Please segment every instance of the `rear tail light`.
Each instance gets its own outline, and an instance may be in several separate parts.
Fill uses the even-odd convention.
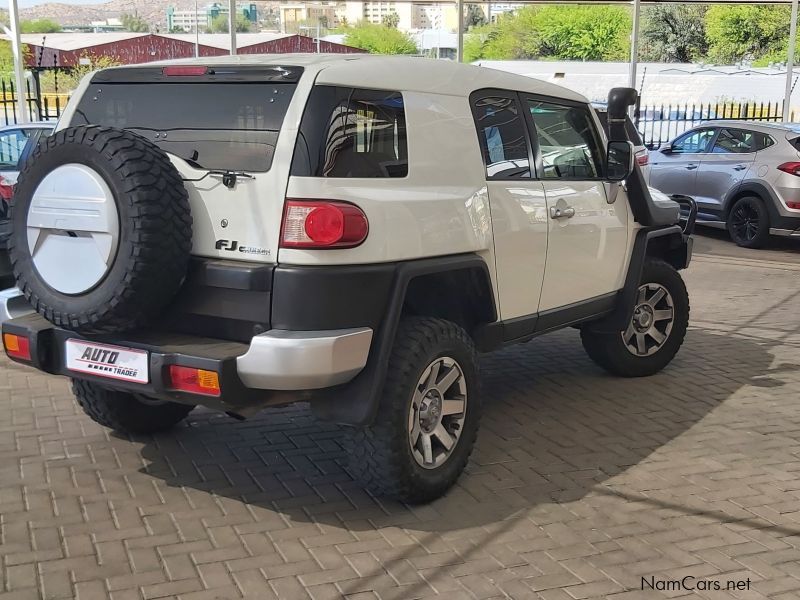
[[[165,76],[200,76],[208,74],[208,67],[204,66],[190,65],[174,65],[170,66],[162,67],[162,74]]]
[[[0,199],[9,202],[13,194],[14,184],[10,181],[1,175],[0,176]]]
[[[3,336],[3,342],[7,355],[10,357],[28,361],[31,361],[31,355],[29,339],[27,337],[19,336],[14,334],[4,333]]]
[[[788,201],[786,203],[789,209],[800,209],[800,202],[796,202]]]
[[[175,390],[210,396],[220,396],[221,392],[219,382],[218,372],[176,365],[169,365],[169,371],[170,387]]]
[[[785,162],[777,167],[779,170],[792,175],[800,176],[800,162]]]
[[[312,201],[288,199],[286,203],[281,235],[281,248],[313,248],[317,249],[334,248],[351,248],[359,245],[366,239],[368,232],[368,222],[365,213],[358,207],[349,203],[334,201]]]
[[[646,149],[636,155],[636,161],[639,167],[645,166],[649,164],[649,153]]]

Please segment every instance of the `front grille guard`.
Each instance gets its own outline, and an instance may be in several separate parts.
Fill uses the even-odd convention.
[[[684,235],[691,235],[694,230],[698,208],[695,200],[689,196],[681,195],[671,195],[670,199],[674,201],[680,205],[680,213],[679,224],[683,230]]]

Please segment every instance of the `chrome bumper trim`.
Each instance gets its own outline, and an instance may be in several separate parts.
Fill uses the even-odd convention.
[[[769,233],[772,235],[788,237],[789,236],[800,236],[800,229],[796,229],[794,230],[788,229],[770,228]]]
[[[321,331],[303,331],[271,330],[254,337],[247,352],[237,358],[237,369],[240,378],[245,385],[252,388],[275,390],[303,390],[324,388],[348,382],[360,372],[366,365],[373,333],[369,327],[352,329]]]
[[[4,290],[0,290],[0,323],[18,317],[28,314],[33,313],[33,309],[22,294],[18,288],[9,288]]]

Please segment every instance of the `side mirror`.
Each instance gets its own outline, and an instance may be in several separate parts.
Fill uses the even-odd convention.
[[[623,181],[633,173],[634,165],[635,153],[633,144],[628,141],[612,141],[608,143],[606,157],[606,176],[609,181]]]

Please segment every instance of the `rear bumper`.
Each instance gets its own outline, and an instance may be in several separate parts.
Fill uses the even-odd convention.
[[[101,385],[163,399],[202,405],[247,416],[265,406],[303,400],[314,390],[340,385],[353,379],[366,365],[372,338],[372,330],[368,328],[348,329],[332,331],[298,332],[271,330],[254,337],[249,344],[173,333],[147,332],[107,336],[84,336],[54,326],[37,314],[30,313],[2,322],[2,332],[27,337],[31,351],[31,361],[11,359],[46,372],[95,382]],[[68,339],[79,339],[128,348],[148,351],[149,374],[147,383],[129,382],[71,370],[66,367],[65,344]],[[207,396],[174,390],[168,373],[171,364],[212,371],[218,374],[220,392],[219,396]],[[9,298],[5,297],[0,303],[8,313]]]

